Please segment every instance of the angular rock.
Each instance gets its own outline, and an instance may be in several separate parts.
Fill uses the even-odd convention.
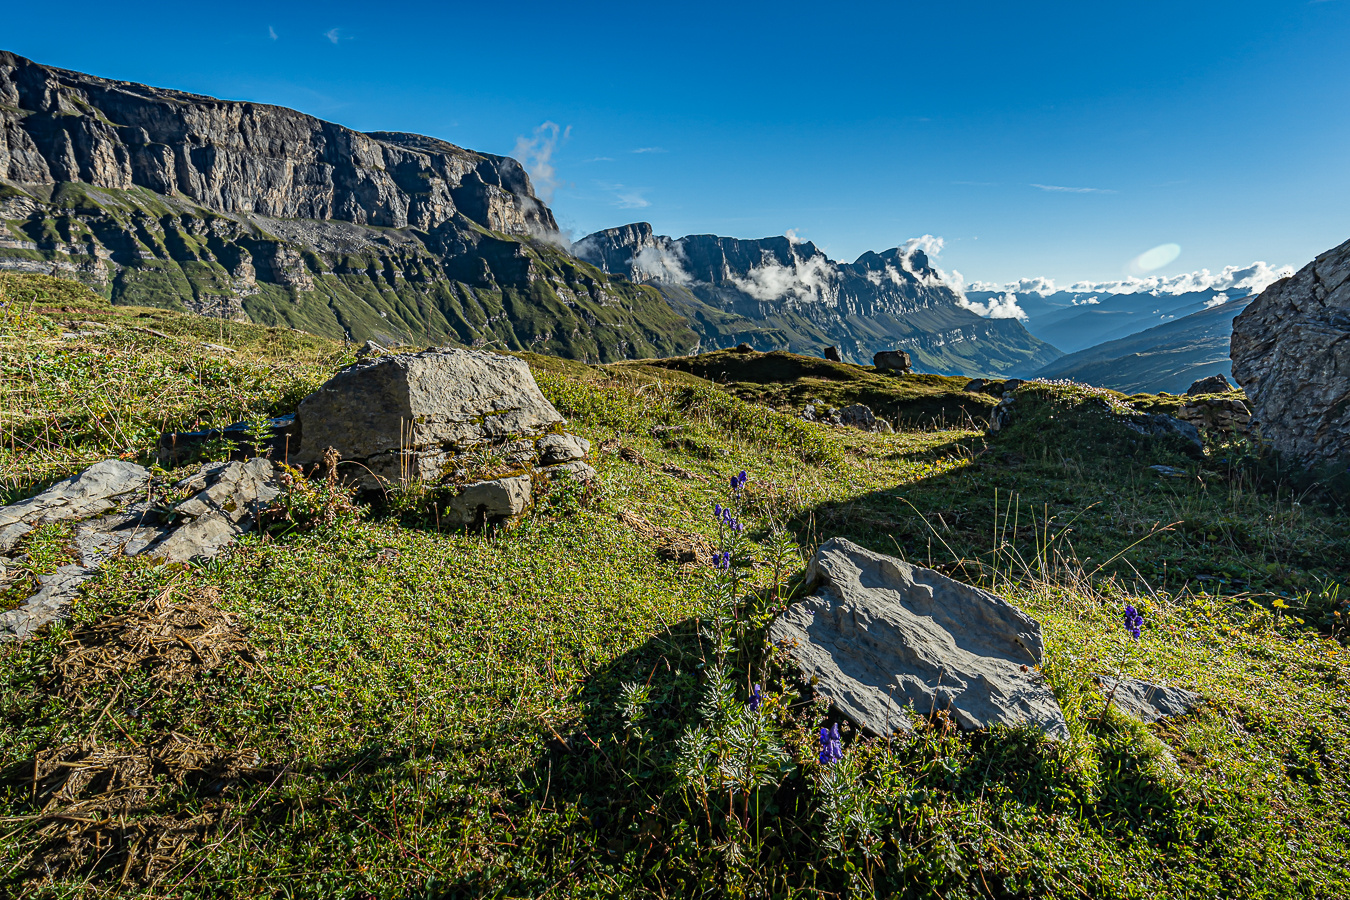
[[[522,435],[535,436],[565,421],[536,386],[527,364],[516,358],[473,350],[450,349],[410,354],[397,354],[365,360],[345,369],[299,404],[300,447],[292,451],[291,461],[305,467],[319,462],[326,448],[334,447],[345,461],[360,461],[366,468],[354,468],[366,486],[375,487],[372,475],[393,483],[415,478],[438,481],[453,455],[484,443],[503,442]]]
[[[792,605],[770,625],[769,638],[790,652],[817,693],[866,732],[881,736],[910,729],[909,708],[921,715],[945,709],[962,728],[973,729],[1031,723],[1056,740],[1069,737],[1066,722],[1055,698],[1037,670],[1044,650],[1039,623],[996,595],[891,557],[869,551],[836,537],[822,545],[812,559],[806,579],[812,595]]]
[[[1251,419],[1250,409],[1240,400],[1224,397],[1206,397],[1189,401],[1177,410],[1176,418],[1202,429],[1213,431],[1231,432],[1236,431],[1241,432],[1249,430]]]
[[[0,553],[12,549],[23,535],[39,524],[89,517],[113,509],[115,498],[143,489],[149,481],[149,472],[141,466],[118,460],[105,460],[56,484],[34,497],[0,509]]]
[[[1173,417],[1160,414],[1125,416],[1119,417],[1122,424],[1127,428],[1138,433],[1154,437],[1180,439],[1184,450],[1193,457],[1200,458],[1204,456],[1204,443],[1196,426],[1192,424]]]
[[[529,506],[532,493],[532,480],[528,474],[499,479],[476,482],[465,486],[456,497],[452,499],[447,510],[447,517],[463,525],[479,525],[498,522],[521,513]]]
[[[1230,348],[1233,376],[1251,401],[1253,416],[1262,436],[1280,451],[1307,464],[1350,459],[1350,240],[1316,258],[1293,276],[1273,283],[1234,320]]]
[[[581,481],[589,481],[598,476],[596,470],[584,461],[577,460],[571,462],[555,465],[545,468],[535,469],[537,473],[545,474],[551,478],[564,477],[574,478]],[[682,470],[678,470],[685,477],[696,477],[691,474]],[[664,466],[662,471],[667,471]]]
[[[985,381],[981,378],[976,378],[969,381],[963,390],[966,392],[976,393],[984,391],[985,386]]]
[[[20,607],[0,613],[0,643],[27,638],[39,629],[52,621],[65,617],[82,584],[94,576],[95,570],[79,565],[67,565],[59,568],[52,574],[39,581],[41,588]]]
[[[853,404],[840,409],[837,414],[840,421],[843,425],[869,431],[875,430],[877,426],[877,420],[872,410],[864,404]]]
[[[829,361],[840,362],[842,361],[839,353],[837,347],[833,346],[828,346],[823,349],[823,357]]]
[[[1186,396],[1195,396],[1205,394],[1225,393],[1233,390],[1232,386],[1224,375],[1220,373],[1197,380],[1186,391]]]
[[[261,454],[266,454],[277,460],[284,461],[288,459],[293,448],[298,447],[298,430],[295,414],[291,414],[258,422],[260,429],[251,422],[237,422],[223,428],[186,432],[169,432],[162,435],[157,448],[158,460],[163,467],[170,468],[183,464],[205,444],[225,440],[231,441],[236,447],[232,457],[242,460]]]
[[[873,364],[878,371],[891,372],[899,374],[906,374],[912,372],[912,362],[908,352],[896,350],[887,350],[876,353],[873,357]]]
[[[207,466],[177,486],[199,491],[175,507],[175,513],[187,519],[163,539],[139,552],[169,562],[185,562],[191,559],[212,558],[242,534],[250,530],[263,509],[279,495],[278,467],[269,460],[258,457],[243,463],[234,461]]]
[[[585,459],[590,449],[589,442],[579,437],[568,434],[551,434],[539,439],[535,446],[539,453],[539,462],[541,466],[550,466],[571,461]]]
[[[1110,697],[1112,703],[1123,711],[1149,725],[1162,719],[1189,714],[1204,703],[1205,699],[1202,695],[1178,688],[1155,684],[1140,679],[1101,677],[1096,678],[1104,695]]]

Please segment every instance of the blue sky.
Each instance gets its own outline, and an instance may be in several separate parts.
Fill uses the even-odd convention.
[[[666,234],[712,233],[754,238],[792,231],[844,261],[930,233],[945,240],[940,263],[972,280],[997,281],[1044,275],[1060,282],[1119,279],[1133,258],[1158,245],[1176,243],[1182,251],[1159,275],[1261,261],[1299,266],[1350,236],[1350,0],[1245,2],[1007,3],[916,4],[710,3],[181,4],[174,7],[63,3],[58,20],[42,4],[15,4],[0,23],[0,47],[48,64],[211,95],[285,105],[358,129],[416,131],[494,154],[522,152],[553,170],[541,183],[562,225],[576,234],[644,219]]]

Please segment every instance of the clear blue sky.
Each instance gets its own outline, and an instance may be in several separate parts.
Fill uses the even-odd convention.
[[[945,238],[941,264],[977,281],[1047,276],[1063,282],[1119,278],[1131,258],[1159,244],[1178,243],[1183,252],[1158,275],[1261,261],[1298,266],[1350,237],[1350,0],[1243,2],[1016,3],[959,1],[921,4],[729,3],[267,3],[149,5],[100,3],[10,4],[0,22],[0,46],[46,64],[217,96],[286,105],[357,129],[416,131],[482,151],[510,154],[545,121],[563,128],[552,154],[554,212],[574,234],[645,219],[667,234],[708,233],[757,238],[793,230],[844,261],[927,233]]]

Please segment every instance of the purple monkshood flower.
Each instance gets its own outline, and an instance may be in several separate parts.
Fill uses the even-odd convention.
[[[819,743],[820,747],[819,760],[822,765],[829,765],[842,759],[843,754],[841,738],[837,723],[828,729],[822,726],[819,733]]]
[[[730,483],[731,489],[735,492],[739,492],[749,480],[746,471],[742,470],[738,475],[734,476],[730,479]]]
[[[1124,611],[1124,623],[1126,631],[1136,640],[1139,640],[1141,636],[1141,631],[1145,623],[1144,617],[1132,604],[1126,604]]]
[[[747,705],[751,711],[759,711],[763,699],[762,692],[762,686],[759,684],[754,684],[750,698]]]
[[[714,563],[719,569],[728,570],[731,565],[731,554],[728,550],[720,553],[715,553],[713,559]]]

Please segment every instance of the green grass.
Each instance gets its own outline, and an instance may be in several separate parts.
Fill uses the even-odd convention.
[[[1344,848],[1350,836],[1350,664],[1330,632],[1349,575],[1350,527],[1332,495],[1294,494],[1262,473],[1255,450],[1231,443],[1194,462],[1165,445],[1118,445],[1075,390],[1018,395],[1036,426],[999,434],[938,425],[880,436],[813,425],[740,399],[694,375],[640,366],[597,367],[524,353],[545,393],[595,447],[596,487],[554,487],[519,524],[487,533],[439,531],[433,514],[341,513],[333,524],[249,536],[221,560],[182,568],[121,559],[87,588],[71,622],[34,641],[0,648],[0,894],[30,897],[442,897],[463,896],[1342,897],[1350,891]],[[995,588],[1042,621],[1048,649],[1044,673],[1068,717],[1072,740],[1052,745],[1022,730],[961,735],[935,722],[890,743],[848,737],[844,761],[828,771],[814,760],[814,730],[825,716],[761,637],[776,600],[770,522],[780,522],[806,550],[836,534]],[[196,358],[230,389],[210,392],[183,376],[129,381],[111,401],[124,432],[166,407],[184,422],[275,411],[345,361],[340,346],[286,332],[99,305],[61,283],[34,278],[6,288],[30,290],[21,315],[0,320],[7,387],[37,401],[5,419],[6,474],[16,492],[125,447],[79,417],[101,380]],[[750,471],[734,624],[709,569],[663,561],[658,552],[672,533],[718,538],[709,510],[741,467]],[[1146,729],[1106,707],[1091,675],[1115,669],[1196,689],[1210,701],[1197,715]],[[731,788],[742,765],[723,748],[750,746],[717,716],[755,730],[775,754],[752,789]],[[683,774],[691,731],[703,725],[724,787],[701,793]],[[66,316],[109,322],[115,337],[58,341]],[[721,635],[731,635],[728,711],[712,712]],[[1146,613],[1144,640],[1128,643],[1118,622],[1126,600]],[[62,536],[49,528],[29,550],[36,566],[56,563]],[[239,353],[224,361],[192,349],[219,327]],[[749,680],[764,682],[768,698],[756,719],[743,707]],[[125,331],[147,314],[169,339]],[[1147,467],[1162,462],[1187,475],[1164,479]],[[766,395],[795,385],[762,380]]]

